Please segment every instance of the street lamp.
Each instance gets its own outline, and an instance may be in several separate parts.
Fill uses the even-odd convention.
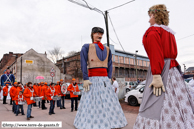
[[[136,77],[137,81],[138,79],[137,66],[137,56],[138,50],[135,51],[135,56],[134,54],[135,58],[136,70]]]
[[[184,69],[184,75],[186,70],[186,65],[184,64],[183,63]]]

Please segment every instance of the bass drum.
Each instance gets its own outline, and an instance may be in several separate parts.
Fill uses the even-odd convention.
[[[67,88],[68,86],[65,82],[63,85],[62,83],[61,90],[62,94],[66,94],[67,92]]]

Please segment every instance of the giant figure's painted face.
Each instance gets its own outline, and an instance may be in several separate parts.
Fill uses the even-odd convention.
[[[93,41],[96,42],[101,42],[101,40],[103,36],[103,34],[98,32],[96,33],[94,33],[93,36]]]

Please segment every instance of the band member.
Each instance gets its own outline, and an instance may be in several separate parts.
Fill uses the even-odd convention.
[[[22,91],[23,91],[22,85],[21,82],[18,82],[17,91],[16,95],[19,95],[19,92]]]
[[[41,97],[41,91],[42,87],[41,83],[39,83],[38,90],[38,95],[37,96]],[[41,103],[43,103],[39,101],[38,106],[39,104],[39,108],[41,108]]]
[[[63,85],[64,81],[65,80],[61,79],[59,85],[60,85],[59,90],[59,91],[61,94],[60,93],[61,99],[61,104],[60,102],[61,106],[60,109],[66,109],[65,106],[65,98],[66,94],[63,94],[61,91],[61,86]]]
[[[33,88],[36,95],[38,96],[39,95],[38,91],[39,93],[39,89],[36,83],[34,83]],[[36,101],[34,104],[33,102],[33,106],[36,107],[37,107]]]
[[[33,100],[33,97],[37,96],[36,95],[33,88],[32,82],[28,82],[27,87],[24,91],[23,95],[25,98],[27,102],[28,107],[27,110],[27,120],[30,120],[30,118],[34,118],[35,117],[31,116],[32,104],[36,102]]]
[[[45,91],[45,95],[46,95],[46,91],[48,88],[48,83],[46,81],[44,85],[45,86],[45,90],[43,91]],[[45,101],[46,104],[46,102],[49,103],[49,100],[47,98]],[[46,98],[46,97],[45,96],[45,98]]]
[[[98,27],[94,27],[92,30],[91,36],[93,43],[91,44],[87,44],[83,45],[80,55],[81,57],[81,68],[83,75],[83,85],[85,92],[82,93],[82,95],[79,106],[77,114],[74,121],[74,126],[77,128],[82,129],[90,127],[92,129],[101,128],[105,129],[116,128],[121,128],[127,125],[127,121],[125,117],[119,102],[118,98],[112,88],[110,80],[112,76],[112,57],[111,50],[100,42],[102,38],[104,31],[103,29]],[[87,67],[88,65],[88,69],[87,71]]]
[[[75,78],[72,79],[73,83],[69,85],[67,89],[70,93],[71,103],[71,112],[73,112],[74,106],[74,100],[75,102],[75,111],[77,111],[78,101],[78,95],[74,95],[74,92],[80,92],[79,88],[75,80]]]
[[[46,87],[43,81],[41,84],[41,87],[42,85],[41,89],[42,103],[42,110],[46,110],[48,108],[46,107],[45,106],[45,100],[47,100],[46,94],[45,91],[47,89],[47,85]]]
[[[61,96],[61,92],[59,83],[61,82],[57,81],[57,85],[56,83],[55,88],[59,96]],[[61,99],[59,100],[57,100],[57,107],[61,107]]]
[[[18,83],[16,82],[15,81],[13,86],[12,86],[10,90],[10,95],[13,102],[12,111],[12,113],[13,111],[15,115],[16,113],[16,109],[15,98],[17,94],[17,89]]]
[[[3,104],[7,104],[6,101],[6,100],[8,93],[8,88],[9,84],[5,84],[7,85],[3,88]]]
[[[56,89],[54,87],[54,83],[51,83],[51,86],[47,89],[46,93],[47,97],[50,102],[50,104],[49,115],[56,114],[54,112],[55,104],[55,100],[53,100],[53,97],[58,95]]]
[[[23,104],[20,102],[24,102],[25,99],[24,98],[22,91],[19,91],[19,93],[16,97],[15,99],[16,107],[16,115],[17,117],[19,113],[19,109],[21,109],[21,111],[22,115],[26,115],[24,113],[23,107]]]
[[[150,66],[148,70],[145,88],[144,87],[144,92],[142,102],[140,106],[139,113],[137,117],[136,122],[133,128],[136,129],[152,129],[150,128],[159,129],[193,129],[194,125],[193,102],[188,91],[188,87],[186,86],[182,77],[181,76],[181,71],[178,63],[176,59],[178,53],[177,50],[177,46],[174,34],[176,34],[168,27],[169,21],[169,12],[164,4],[161,4],[152,6],[149,10],[148,14],[150,18],[149,23],[150,21],[150,26],[143,36],[143,44],[149,58],[150,62]]]

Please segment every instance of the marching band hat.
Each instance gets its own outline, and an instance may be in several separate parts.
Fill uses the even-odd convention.
[[[63,81],[63,79],[62,79],[59,81]]]
[[[75,81],[77,79],[74,78],[71,80]]]
[[[43,83],[46,85],[47,85],[47,82]]]
[[[98,27],[93,27],[92,29],[92,33],[99,33],[97,32],[104,34],[104,30],[102,28]]]
[[[19,84],[16,82],[14,82],[14,84]]]
[[[9,84],[6,84],[6,86],[9,86]]]

